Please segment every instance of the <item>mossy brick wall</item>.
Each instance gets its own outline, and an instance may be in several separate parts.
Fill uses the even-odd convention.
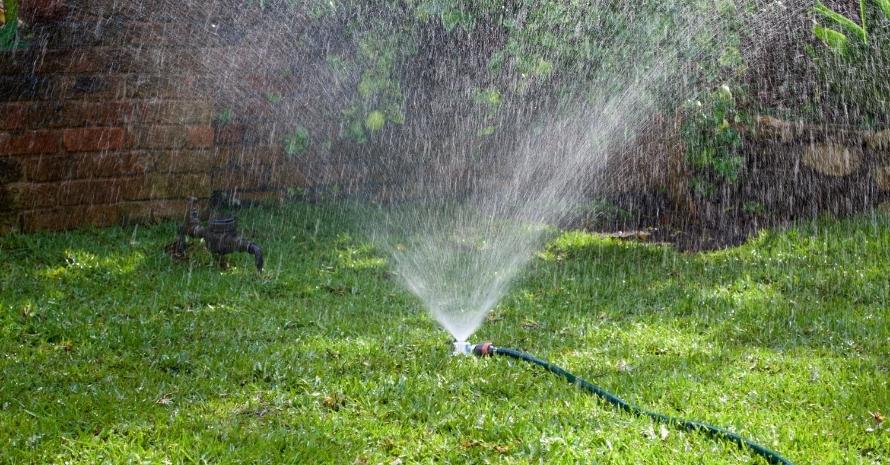
[[[183,215],[187,196],[209,197],[214,190],[236,191],[246,198],[276,195],[287,187],[306,187],[306,180],[284,154],[274,123],[255,117],[247,121],[221,121],[218,116],[224,106],[219,91],[221,67],[242,70],[244,79],[263,80],[262,71],[247,75],[250,63],[217,58],[248,56],[250,36],[220,36],[220,24],[205,17],[187,16],[192,12],[152,11],[146,2],[56,0],[32,3],[44,10],[25,13],[27,46],[14,50],[0,50],[0,232],[66,229],[86,225],[105,225]]]

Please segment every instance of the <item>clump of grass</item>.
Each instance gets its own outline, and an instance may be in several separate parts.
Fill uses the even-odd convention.
[[[531,463],[735,463],[751,461],[748,452],[697,434],[661,429],[647,420],[630,417],[533,368],[508,362],[450,357],[447,337],[390,277],[383,257],[362,239],[350,212],[327,206],[295,205],[281,210],[257,209],[243,215],[241,222],[268,254],[267,273],[257,276],[248,255],[233,257],[229,270],[219,271],[211,257],[196,247],[188,263],[172,263],[162,250],[174,234],[174,224],[0,237],[0,463],[201,462],[238,463]],[[890,403],[890,357],[887,303],[890,299],[890,218],[883,216],[840,221],[825,220],[778,232],[766,232],[741,247],[703,254],[681,254],[666,246],[631,243],[568,231],[550,242],[476,336],[544,356],[632,401],[663,412],[724,425],[780,451],[797,463],[883,463],[890,454],[886,417]]]

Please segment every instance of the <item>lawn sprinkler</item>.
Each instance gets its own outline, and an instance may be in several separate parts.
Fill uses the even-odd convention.
[[[472,344],[466,341],[455,341],[453,344],[453,355],[471,355],[474,348]]]
[[[166,248],[173,258],[185,258],[187,254],[187,237],[199,238],[203,240],[207,248],[217,259],[221,266],[225,266],[225,255],[235,252],[247,252],[254,256],[255,265],[258,271],[262,271],[264,262],[261,248],[256,244],[246,239],[237,232],[237,224],[235,218],[230,216],[211,218],[206,227],[201,225],[198,215],[196,198],[190,197],[188,203],[188,210],[186,214],[185,223],[179,226],[178,233],[176,240]]]
[[[776,465],[793,465],[790,461],[774,451],[751,441],[731,431],[704,423],[666,415],[644,409],[636,405],[629,403],[604,389],[585,380],[552,363],[517,350],[498,347],[489,342],[473,345],[465,341],[455,341],[453,347],[453,355],[467,355],[472,354],[481,358],[497,356],[502,356],[530,363],[536,365],[597,396],[609,404],[635,416],[646,417],[658,422],[669,424],[683,430],[703,433],[717,439],[727,440],[736,444],[741,448],[746,448],[755,454],[765,459],[768,463]]]

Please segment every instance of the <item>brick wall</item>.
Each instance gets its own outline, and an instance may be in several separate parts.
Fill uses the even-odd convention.
[[[308,182],[297,164],[285,156],[274,118],[260,119],[259,112],[275,113],[271,107],[233,119],[218,116],[234,100],[247,100],[243,93],[226,94],[218,91],[221,78],[230,78],[227,70],[251,70],[253,80],[259,80],[272,71],[245,63],[248,34],[219,34],[227,20],[231,26],[237,19],[214,14],[211,2],[200,12],[160,8],[153,12],[147,2],[53,0],[33,3],[44,10],[25,12],[27,46],[16,50],[0,50],[0,233],[16,230],[27,231],[65,229],[83,225],[105,225],[183,215],[187,196],[209,197],[214,190],[238,191],[243,197],[269,197],[288,187],[306,187]],[[240,64],[226,57],[240,57]]]

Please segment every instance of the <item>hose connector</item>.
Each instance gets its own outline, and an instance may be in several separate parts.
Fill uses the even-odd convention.
[[[466,341],[455,341],[453,344],[453,355],[457,356],[462,355],[467,356],[473,353],[473,345]]]
[[[475,345],[472,349],[472,353],[479,357],[486,357],[494,355],[496,348],[491,342],[486,342]]]

